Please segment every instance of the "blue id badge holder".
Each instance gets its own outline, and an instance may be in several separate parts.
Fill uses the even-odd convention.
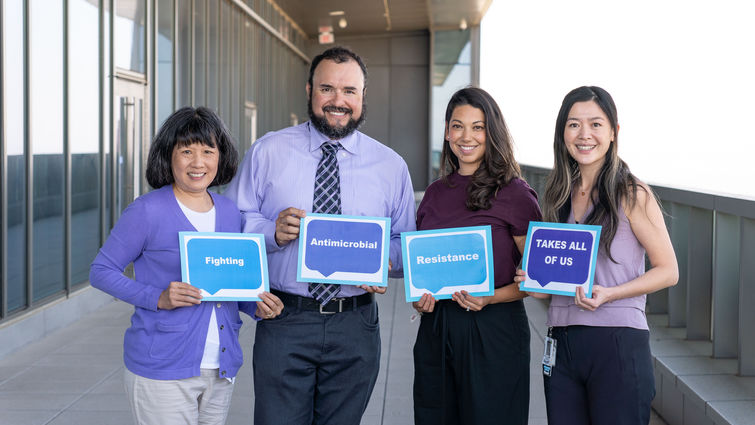
[[[546,376],[550,377],[552,373],[552,370],[555,365],[556,359],[556,351],[557,341],[552,338],[552,328],[549,326],[547,335],[544,342],[545,343],[544,352],[542,363],[543,373]]]

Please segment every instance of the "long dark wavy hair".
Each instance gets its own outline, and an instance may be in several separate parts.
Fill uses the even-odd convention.
[[[521,173],[518,163],[514,160],[512,139],[499,107],[493,98],[485,91],[476,87],[468,87],[457,91],[451,98],[446,109],[445,122],[447,132],[454,109],[460,106],[468,105],[481,110],[485,119],[486,142],[484,155],[479,167],[474,173],[467,189],[466,207],[472,211],[489,209],[491,205],[491,197],[495,196],[499,188],[508,185],[512,179],[521,177]],[[447,177],[459,169],[459,160],[451,149],[444,131],[444,139],[440,162],[440,175],[445,183],[449,184]]]
[[[614,135],[613,141],[609,145],[602,168],[599,172],[594,186],[596,190],[590,195],[594,208],[585,220],[585,224],[602,225],[600,244],[612,261],[616,263],[611,254],[610,247],[616,233],[620,219],[620,209],[624,206],[630,209],[636,204],[638,189],[647,190],[631,172],[628,166],[618,155],[618,122],[616,106],[610,94],[604,89],[594,86],[582,86],[571,91],[564,98],[556,121],[553,147],[554,155],[554,165],[546,184],[543,209],[545,220],[553,222],[566,222],[572,209],[571,202],[572,189],[582,181],[578,164],[567,151],[564,136],[569,113],[574,103],[592,101],[600,107],[607,117]],[[655,199],[651,190],[650,195]]]

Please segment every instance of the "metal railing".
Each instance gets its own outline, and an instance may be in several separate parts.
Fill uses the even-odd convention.
[[[669,327],[686,328],[686,339],[712,341],[712,358],[737,358],[739,376],[755,376],[755,333],[750,329],[755,319],[755,201],[716,194],[677,189],[671,187],[651,185],[667,214],[666,221],[679,264],[679,281],[676,286],[648,295],[647,312],[667,314]],[[549,169],[523,165],[522,169],[525,179],[539,194],[543,195]]]

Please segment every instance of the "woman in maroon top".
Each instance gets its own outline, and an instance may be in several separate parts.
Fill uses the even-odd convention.
[[[445,117],[446,127],[441,159],[441,179],[428,186],[417,213],[417,230],[491,225],[494,259],[495,295],[476,297],[464,291],[455,293],[451,300],[436,301],[430,294],[425,294],[412,305],[422,316],[414,351],[415,372],[414,393],[415,424],[526,424],[528,419],[529,395],[529,326],[522,299],[526,295],[511,283],[521,257],[529,222],[542,219],[535,192],[520,178],[520,169],[514,159],[511,139],[499,107],[489,94],[481,89],[471,87],[457,91],[449,102]]]

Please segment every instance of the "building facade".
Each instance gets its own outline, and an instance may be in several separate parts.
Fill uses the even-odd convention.
[[[0,0],[0,357],[113,300],[88,285],[89,265],[123,209],[136,197],[150,190],[143,173],[151,138],[170,112],[184,106],[207,106],[217,111],[231,130],[240,152],[245,152],[259,135],[307,120],[306,84],[310,58],[329,46],[318,44],[315,11],[326,10],[335,3],[326,1],[262,0]],[[434,94],[443,103],[454,89],[476,81],[474,64],[479,63],[479,22],[486,6],[462,29],[434,24],[432,10],[401,25],[402,7],[425,4],[424,0],[413,0],[367,18],[379,28],[392,12],[393,26],[379,31],[355,24],[343,34],[336,33],[336,43],[351,47],[363,56],[370,71],[367,96],[370,114],[362,130],[394,149],[407,160],[416,190],[423,190],[431,179],[441,143],[430,143],[431,128],[443,124],[430,120]],[[369,2],[338,2],[353,16]],[[460,2],[443,1],[455,7],[468,7]]]

